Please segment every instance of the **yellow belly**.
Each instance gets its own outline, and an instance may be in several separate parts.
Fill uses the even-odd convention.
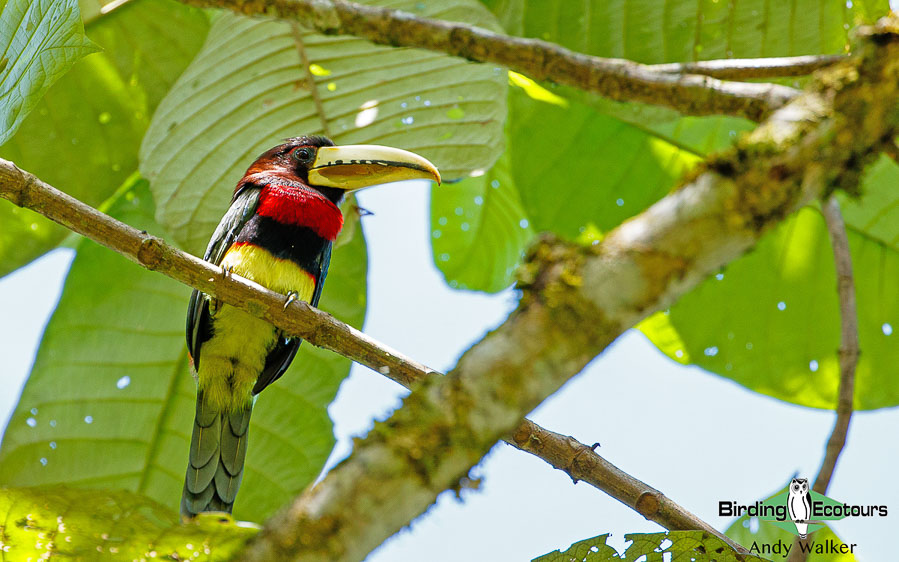
[[[276,343],[280,334],[279,330],[267,322],[229,305],[224,305],[213,315],[213,336],[203,344],[198,375],[199,385],[208,400],[221,411],[232,411],[246,406],[252,399],[252,389],[265,364],[265,359]],[[314,293],[315,285],[313,278],[301,268],[291,261],[276,258],[263,248],[251,245],[243,245],[230,248],[220,264],[235,273],[280,293],[296,292],[300,300],[309,301]]]
[[[315,283],[311,275],[290,260],[276,258],[266,250],[258,246],[252,245],[231,246],[226,253],[221,263],[222,268],[230,267],[233,272],[253,281],[274,291],[285,293],[293,290],[297,293],[300,300],[308,301],[314,293]]]

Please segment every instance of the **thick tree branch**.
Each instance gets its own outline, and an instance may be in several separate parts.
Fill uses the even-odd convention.
[[[863,167],[893,139],[899,127],[899,39],[897,21],[887,18],[875,29],[863,30],[856,57],[816,76],[810,90],[776,113],[729,152],[718,157],[676,191],[608,234],[598,245],[583,247],[544,236],[531,250],[522,269],[522,301],[507,321],[468,351],[447,377],[430,377],[417,385],[389,420],[377,424],[365,439],[356,442],[353,454],[266,524],[242,556],[242,560],[303,559],[360,559],[433,503],[440,492],[461,486],[468,471],[497,440],[516,429],[524,415],[573,376],[628,327],[672,302],[755,244],[762,235],[802,205],[838,187],[855,191]]]
[[[0,195],[18,205],[29,208],[121,254],[139,264],[206,292],[227,303],[264,318],[286,331],[303,337],[309,343],[332,350],[370,368],[408,388],[429,376],[438,376],[437,372],[395,351],[325,313],[304,303],[295,303],[284,309],[285,298],[237,275],[222,277],[220,269],[168,245],[160,239],[131,227],[70,197],[7,161],[0,159]],[[543,459],[550,465],[567,473],[574,479],[588,482],[644,516],[670,530],[704,530],[731,544],[738,551],[741,547],[657,490],[625,473],[598,455],[589,447],[572,438],[549,431],[525,419],[506,441],[514,447]]]
[[[679,74],[691,74],[708,76],[723,80],[740,80],[783,77],[795,77],[804,76],[838,62],[846,59],[846,55],[809,55],[805,56],[745,59],[724,59],[682,63],[658,64],[646,66],[651,71]]]
[[[304,25],[326,35],[354,35],[380,44],[430,49],[480,62],[487,62],[504,66],[538,80],[549,80],[598,94],[616,101],[641,102],[669,107],[688,115],[729,114],[758,121],[796,96],[798,90],[774,84],[726,82],[707,76],[653,71],[652,67],[621,59],[609,59],[584,55],[545,41],[507,36],[465,24],[417,17],[408,13],[341,0],[181,0],[186,3],[202,7],[225,8],[248,15],[263,15],[298,21]]]

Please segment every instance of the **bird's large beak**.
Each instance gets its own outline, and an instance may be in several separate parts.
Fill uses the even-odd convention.
[[[316,157],[308,173],[308,178],[311,185],[332,187],[349,191],[380,184],[411,179],[431,179],[440,183],[441,179],[437,168],[425,158],[411,152],[395,148],[374,145],[321,146],[317,151]]]

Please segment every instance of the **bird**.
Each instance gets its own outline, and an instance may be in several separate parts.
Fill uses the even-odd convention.
[[[343,225],[343,216],[338,206],[347,192],[369,186],[409,179],[429,179],[440,183],[440,173],[430,161],[410,151],[375,145],[336,145],[324,136],[313,135],[290,138],[260,155],[250,166],[235,187],[229,208],[213,233],[203,259],[222,268],[224,275],[236,274],[286,295],[285,306],[298,299],[317,307],[328,270],[333,245]],[[180,511],[185,520],[208,511],[231,513],[243,474],[250,418],[256,395],[282,376],[296,355],[301,339],[196,289],[190,296],[186,322],[187,346],[197,386],[196,409]]]

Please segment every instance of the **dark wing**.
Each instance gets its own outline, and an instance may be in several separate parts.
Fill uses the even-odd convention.
[[[253,394],[257,394],[284,374],[295,356],[302,342],[300,337],[286,337],[282,336],[267,357],[265,367],[254,385]],[[314,264],[315,286],[313,295],[310,303],[313,307],[318,305],[328,271],[332,247],[332,243],[328,241]]]
[[[228,249],[237,238],[245,224],[251,219],[257,209],[260,189],[252,187],[245,187],[236,194],[229,208],[218,225],[208,245],[204,256],[205,260],[215,265],[219,265]],[[209,296],[195,289],[190,298],[186,323],[186,336],[188,350],[193,360],[195,370],[199,370],[200,349],[202,344],[211,337],[211,323],[209,315]]]

